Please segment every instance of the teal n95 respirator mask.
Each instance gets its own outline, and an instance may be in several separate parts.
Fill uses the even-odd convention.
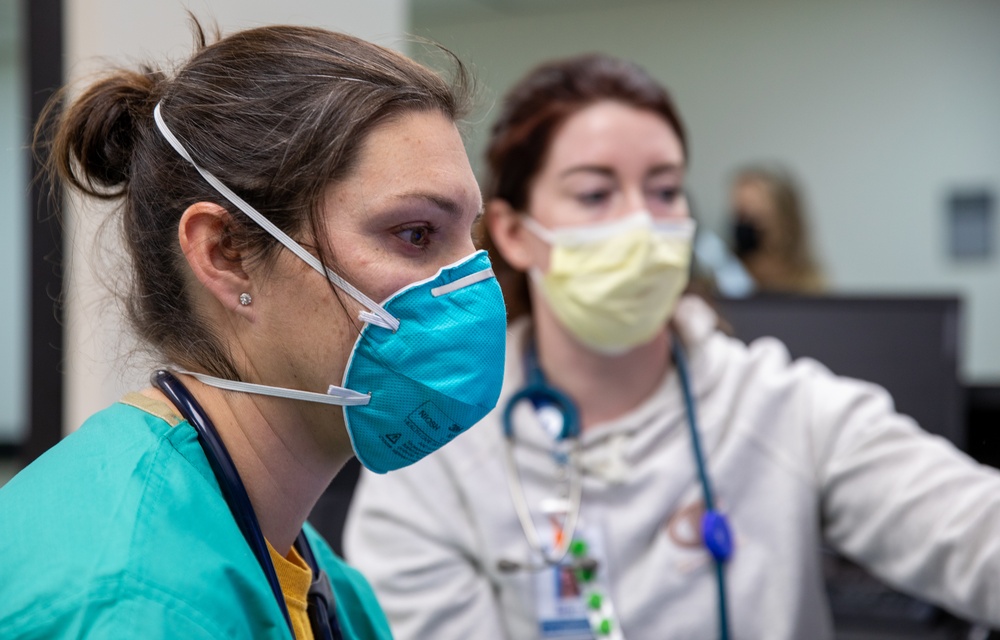
[[[343,406],[347,430],[358,459],[367,468],[380,474],[409,465],[433,452],[479,421],[497,404],[502,384],[505,354],[506,314],[502,294],[486,252],[481,250],[439,270],[433,277],[410,284],[378,304],[340,277],[194,161],[163,120],[159,103],[153,112],[157,127],[166,140],[223,196],[296,255],[365,308],[358,318],[366,323],[356,341],[340,386],[330,385],[326,393],[291,389],[227,380],[192,372],[186,372],[205,384],[228,390]]]
[[[621,354],[648,342],[663,329],[688,281],[695,222],[689,218],[657,220],[644,210],[609,223],[549,229],[526,215],[522,220],[524,227],[551,246],[548,270],[544,272],[536,268],[529,272],[532,280],[560,324],[582,344],[594,352],[612,355]]]

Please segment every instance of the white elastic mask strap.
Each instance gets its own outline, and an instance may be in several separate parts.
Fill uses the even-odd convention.
[[[353,406],[369,404],[371,398],[370,394],[362,393],[341,387],[330,385],[326,394],[272,386],[228,380],[189,371],[180,370],[179,373],[192,376],[204,384],[225,390],[312,402],[340,406]]]
[[[521,217],[521,221],[525,228],[529,230],[534,235],[547,244],[552,245],[556,243],[556,239],[552,231],[538,223],[534,218],[529,215],[525,215]]]
[[[360,320],[394,331],[399,327],[399,321],[378,304],[373,301],[355,287],[327,267],[295,241],[231,190],[211,173],[199,166],[167,126],[161,114],[159,102],[154,109],[154,118],[160,132],[178,154],[191,164],[211,186],[282,244],[310,266],[362,305],[368,310],[359,314]]]
[[[655,232],[663,236],[683,240],[692,240],[695,234],[697,224],[695,220],[691,218],[677,218],[679,219],[658,220],[654,221],[654,228]]]
[[[647,211],[641,210],[618,219],[608,222],[578,226],[564,227],[553,229],[546,228],[529,216],[525,216],[521,219],[525,227],[540,239],[550,245],[576,246],[597,242],[626,231],[638,228],[656,228],[660,223],[656,222]]]

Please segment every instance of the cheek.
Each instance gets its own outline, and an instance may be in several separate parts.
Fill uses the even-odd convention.
[[[552,180],[542,176],[535,183],[528,192],[528,199],[525,207],[528,214],[545,227],[553,228],[559,226],[565,226],[567,222],[566,217],[572,218],[572,211],[567,202],[567,198],[563,197],[552,184]]]
[[[388,264],[384,261],[380,263],[371,263],[366,271],[351,282],[377,303],[381,303],[401,289],[426,276],[415,273],[412,267]],[[433,271],[427,275],[432,275]]]
[[[575,226],[588,221],[586,212],[581,210],[580,205],[570,197],[553,194],[548,194],[544,196],[533,198],[530,210],[531,214],[541,225],[551,229],[569,226]]]
[[[313,316],[309,326],[313,328],[310,355],[318,372],[323,376],[334,376],[335,380],[329,382],[339,385],[363,323],[357,318],[362,308],[356,301],[338,290],[337,294],[329,293],[329,302]]]
[[[399,279],[388,266],[388,252],[374,240],[361,234],[348,237],[341,237],[334,244],[333,250],[334,264],[329,265],[334,272],[376,303],[380,302],[402,285],[392,288]],[[361,305],[338,288],[338,296],[344,301],[344,305],[352,312],[352,317],[356,317]]]
[[[673,216],[687,218],[691,217],[690,207],[687,196],[683,195],[678,199],[672,214]]]
[[[529,253],[532,257],[532,265],[540,269],[543,273],[549,270],[551,259],[552,248],[541,240],[533,237],[528,237],[528,247]]]

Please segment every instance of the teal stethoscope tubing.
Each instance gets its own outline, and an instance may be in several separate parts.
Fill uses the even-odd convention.
[[[533,340],[529,340],[524,356],[527,384],[509,399],[503,412],[503,422],[511,492],[522,528],[532,548],[541,554],[547,565],[558,564],[565,555],[565,550],[552,556],[542,551],[539,538],[530,517],[512,454],[514,437],[512,414],[514,406],[525,400],[531,401],[535,408],[544,405],[556,406],[564,421],[559,439],[572,439],[576,445],[580,436],[579,414],[574,402],[565,394],[547,383],[539,365]],[[730,639],[724,564],[732,555],[731,535],[725,516],[716,510],[712,488],[699,435],[695,405],[685,353],[678,338],[672,337],[672,356],[679,376],[692,446],[705,506],[705,513],[702,520],[702,535],[704,543],[712,558],[716,575],[720,640]],[[567,530],[574,531],[581,507],[581,493],[575,489],[567,517]],[[524,568],[534,569],[541,568],[502,560],[499,565],[502,572]],[[564,537],[568,541],[572,539],[573,534]]]
[[[696,461],[706,511],[702,523],[702,535],[713,559],[717,584],[720,636],[721,640],[729,640],[729,631],[724,564],[732,554],[731,537],[726,519],[715,509],[714,496],[706,465],[703,451],[701,446],[694,399],[691,388],[686,356],[678,340],[674,337],[672,341],[673,357],[681,384],[694,457]]]

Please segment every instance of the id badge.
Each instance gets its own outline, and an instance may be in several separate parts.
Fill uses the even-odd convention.
[[[570,553],[560,565],[549,567],[536,573],[534,579],[540,637],[544,639],[579,640],[590,640],[623,637],[618,633],[595,635],[592,629],[594,611],[590,603],[594,594],[599,593],[603,598],[609,593],[603,539],[598,528],[585,526],[581,520],[578,524],[574,541],[584,541],[588,550],[588,556],[598,561],[598,568],[593,578],[587,583],[581,581],[573,564],[574,559]],[[553,521],[551,540],[558,540],[562,534]],[[611,627],[617,627],[617,620],[612,620]]]

